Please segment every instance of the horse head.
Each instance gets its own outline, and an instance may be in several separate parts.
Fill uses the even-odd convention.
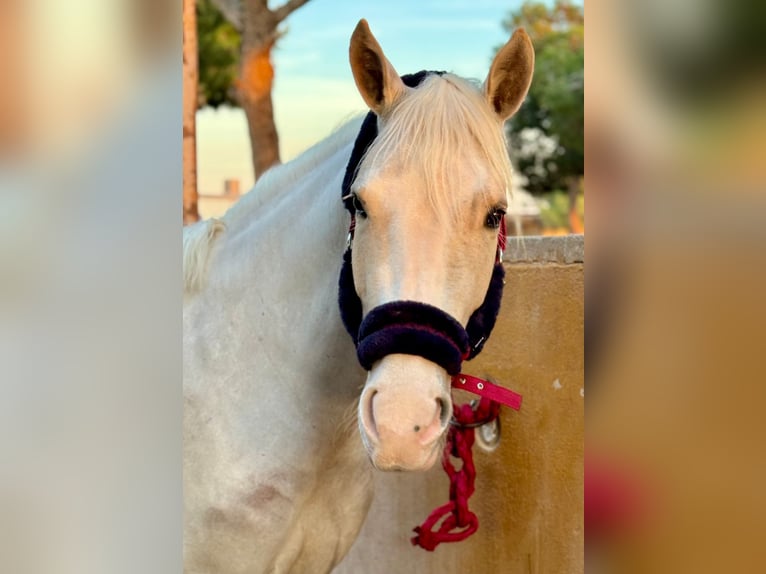
[[[498,233],[506,209],[511,173],[502,124],[520,108],[530,84],[534,65],[534,51],[526,32],[518,29],[495,57],[483,86],[447,73],[422,74],[416,84],[404,81],[389,62],[364,19],[354,30],[350,45],[350,63],[358,90],[369,108],[376,134],[355,168],[346,199],[354,214],[353,249],[348,253],[354,288],[360,304],[361,327],[355,338],[363,366],[369,371],[359,404],[358,419],[363,442],[375,467],[386,470],[416,470],[430,468],[439,457],[451,414],[450,377],[472,350],[466,335],[466,327],[485,300],[497,263]]]

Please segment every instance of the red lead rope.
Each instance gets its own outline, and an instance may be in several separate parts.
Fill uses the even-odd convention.
[[[413,545],[417,545],[432,552],[439,543],[461,541],[473,534],[478,528],[478,517],[468,507],[468,500],[475,490],[476,469],[473,461],[472,448],[475,438],[475,427],[492,421],[499,416],[502,403],[516,410],[520,409],[522,397],[514,392],[481,379],[466,374],[458,374],[452,378],[452,387],[467,390],[483,397],[474,410],[470,404],[454,405],[454,420],[449,429],[442,460],[442,465],[450,480],[450,501],[432,512],[421,526],[415,527],[416,536],[411,539]],[[458,471],[451,460],[451,456],[461,460],[463,465]],[[435,529],[440,520],[442,525]]]

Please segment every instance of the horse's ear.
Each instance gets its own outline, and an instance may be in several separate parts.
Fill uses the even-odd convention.
[[[397,73],[385,56],[380,46],[370,30],[366,20],[362,19],[357,25],[351,37],[349,52],[350,62],[354,78],[359,91],[369,108],[379,116],[383,113],[405,92],[405,86]]]
[[[498,52],[493,62],[485,83],[485,92],[488,101],[500,119],[504,121],[511,117],[519,108],[523,102],[530,86],[534,69],[535,58],[533,45],[525,30],[520,28],[516,30],[510,39]]]

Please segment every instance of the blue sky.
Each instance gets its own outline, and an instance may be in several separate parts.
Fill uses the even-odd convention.
[[[328,134],[347,118],[366,109],[355,87],[348,62],[348,45],[350,36],[359,19],[365,17],[388,58],[400,74],[426,69],[443,69],[468,77],[484,80],[495,48],[508,40],[501,23],[510,11],[521,4],[521,0],[378,0],[312,0],[287,19],[287,32],[273,53],[276,77],[273,96],[283,162],[287,161]],[[243,190],[249,189],[253,181],[249,155],[249,144],[244,116],[240,110],[222,109],[217,111],[205,110],[198,113],[198,160],[199,188],[202,193],[219,193],[227,176],[240,179]]]

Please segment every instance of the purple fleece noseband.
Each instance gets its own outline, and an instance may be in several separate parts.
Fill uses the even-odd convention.
[[[500,306],[504,282],[504,270],[501,262],[496,262],[484,301],[472,314],[465,328],[454,318],[442,310],[422,302],[408,301],[393,301],[374,308],[363,318],[362,304],[355,287],[351,259],[351,242],[344,255],[339,281],[339,304],[342,321],[357,347],[358,360],[365,369],[370,370],[375,362],[390,354],[400,353],[420,356],[441,366],[451,375],[459,373],[463,360],[471,359],[480,352],[495,324]],[[351,187],[364,154],[377,135],[377,117],[371,111],[365,119],[355,142],[345,175],[342,188],[345,206],[352,215],[351,238],[353,234],[355,211],[351,198]],[[406,86],[415,88],[430,73],[440,74],[444,72],[421,72],[401,77]],[[504,243],[504,232],[500,231]]]
[[[469,353],[468,335],[462,325],[442,310],[427,304],[411,301],[395,301],[378,306],[370,311],[360,325],[357,346],[357,353],[360,364],[369,371],[375,362],[390,354],[398,353],[419,355],[442,366],[451,375],[459,373],[463,357]]]

